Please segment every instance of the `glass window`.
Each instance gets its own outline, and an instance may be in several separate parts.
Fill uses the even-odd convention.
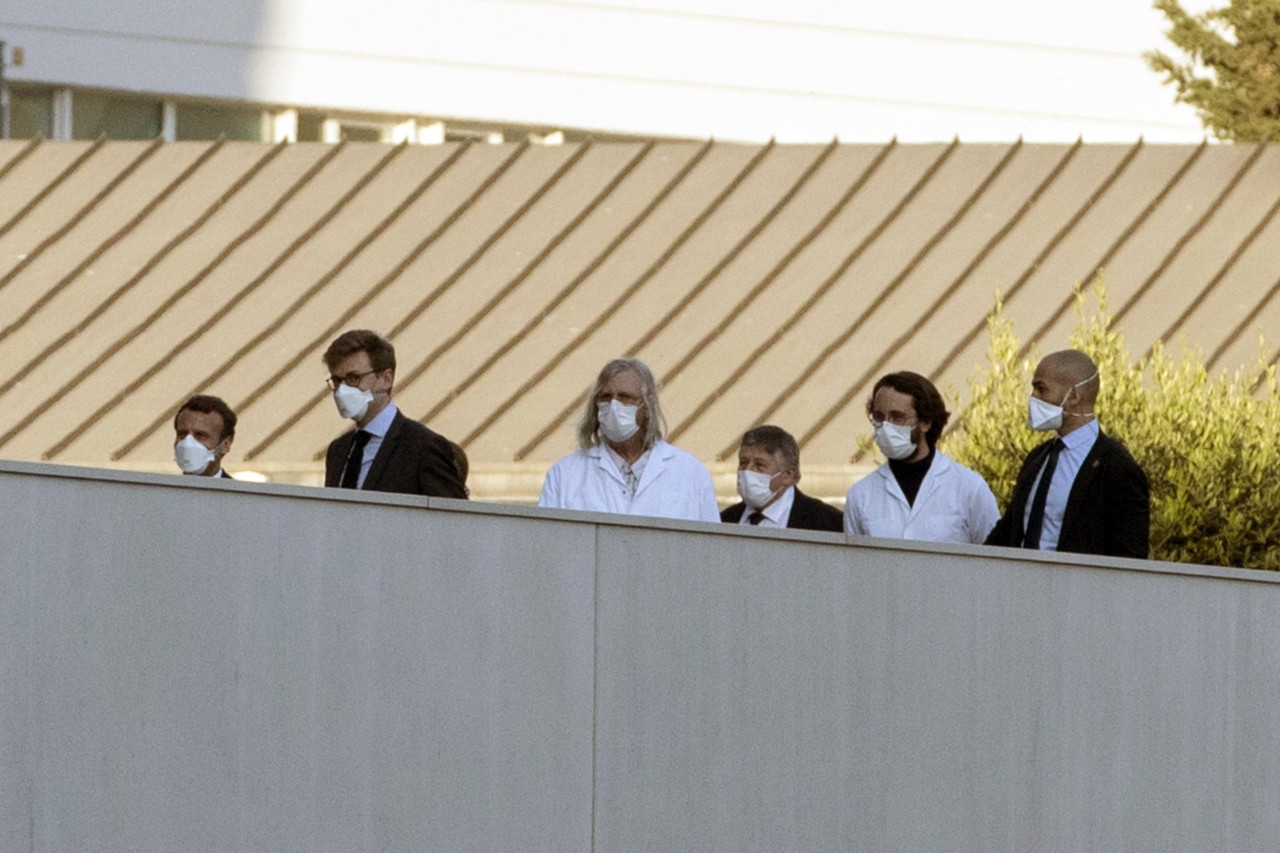
[[[91,91],[75,90],[72,96],[72,139],[94,139],[102,135],[112,139],[153,139],[161,134],[162,106],[161,101]]]
[[[502,131],[468,127],[460,127],[450,124],[445,125],[445,141],[452,142],[481,142],[491,144],[501,144],[504,140],[504,135]]]
[[[224,134],[228,140],[262,141],[263,137],[262,108],[193,103],[178,103],[177,108],[176,135],[177,140],[213,140]]]
[[[307,112],[299,110],[297,124],[297,142],[318,142],[323,140],[323,131],[324,115],[320,113]]]
[[[382,131],[380,127],[363,124],[354,124],[342,123],[341,128],[341,137],[344,141],[361,142],[382,142]]]
[[[51,138],[53,134],[53,102],[52,89],[15,86],[10,86],[10,137],[17,139],[40,137]]]

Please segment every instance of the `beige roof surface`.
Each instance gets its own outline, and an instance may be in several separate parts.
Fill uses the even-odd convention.
[[[367,145],[9,141],[0,149],[0,457],[172,471],[170,420],[178,405],[196,391],[222,395],[242,417],[229,468],[313,482],[327,442],[344,429],[323,386],[322,350],[337,333],[356,326],[379,330],[398,347],[396,401],[404,411],[464,445],[477,473],[525,472],[524,485],[504,488],[526,497],[550,462],[569,451],[583,393],[603,361],[620,354],[638,355],[659,375],[673,441],[712,465],[734,451],[739,433],[760,422],[776,422],[801,437],[805,469],[848,470],[869,386],[886,371],[908,368],[931,376],[957,405],[986,348],[984,319],[999,288],[1021,336],[1057,349],[1073,328],[1073,286],[1103,268],[1118,322],[1137,353],[1158,340],[1188,339],[1218,367],[1251,362],[1258,332],[1274,339],[1280,318],[1280,148],[1219,145],[736,145],[709,143],[389,146]]]

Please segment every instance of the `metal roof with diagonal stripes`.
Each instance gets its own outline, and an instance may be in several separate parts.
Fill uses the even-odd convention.
[[[217,393],[241,416],[229,468],[316,483],[325,444],[344,429],[323,386],[322,350],[342,330],[363,326],[386,334],[397,346],[396,403],[467,448],[477,495],[532,499],[546,465],[570,450],[584,392],[604,360],[627,353],[647,361],[661,380],[672,440],[714,467],[733,455],[740,432],[763,421],[781,424],[801,439],[805,473],[828,472],[827,494],[843,494],[869,387],[888,370],[910,369],[933,377],[956,408],[986,351],[985,319],[997,290],[1023,339],[1065,346],[1076,285],[1103,270],[1118,325],[1138,352],[1159,340],[1185,340],[1203,349],[1211,368],[1251,364],[1260,332],[1273,339],[1280,315],[1280,150],[1273,146],[861,144],[586,143],[566,146],[453,144],[435,146],[0,141],[0,457],[170,471],[173,411],[193,392]]]

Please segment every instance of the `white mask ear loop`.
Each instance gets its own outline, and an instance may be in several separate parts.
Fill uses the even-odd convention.
[[[1064,414],[1087,419],[1097,417],[1094,413],[1069,412],[1065,410],[1066,401],[1072,391],[1078,389],[1079,387],[1092,381],[1099,376],[1096,369],[1094,373],[1085,379],[1071,386],[1064,397],[1061,407],[1063,407]]]

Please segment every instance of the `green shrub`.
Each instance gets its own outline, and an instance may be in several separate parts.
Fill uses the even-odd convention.
[[[1102,384],[1096,411],[1104,431],[1124,442],[1148,475],[1152,499],[1151,546],[1153,559],[1221,566],[1280,570],[1280,393],[1275,368],[1267,361],[1265,344],[1259,342],[1260,358],[1255,366],[1211,377],[1197,352],[1187,347],[1176,360],[1161,344],[1133,365],[1121,333],[1112,328],[1103,284],[1092,287],[1096,304],[1090,308],[1085,293],[1077,293],[1078,325],[1070,344],[1088,353],[1099,366]],[[1020,359],[1021,344],[998,299],[988,320],[989,340],[987,363],[970,382],[971,402],[945,441],[947,453],[986,478],[1002,507],[1007,505],[1023,457],[1045,437],[1025,427],[1026,405],[1038,353]]]

